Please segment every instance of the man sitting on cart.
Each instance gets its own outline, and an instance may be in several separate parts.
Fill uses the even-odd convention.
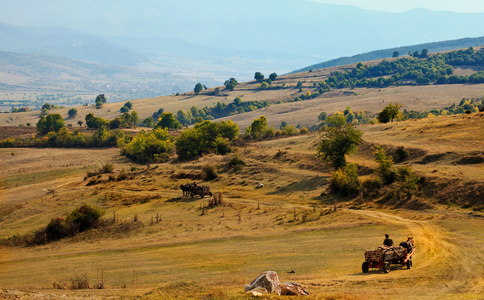
[[[393,245],[393,240],[389,238],[389,235],[387,234],[385,234],[385,239],[383,243],[383,245],[387,246],[388,247],[394,246]]]

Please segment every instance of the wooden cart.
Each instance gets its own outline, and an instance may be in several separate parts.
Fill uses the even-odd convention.
[[[381,269],[386,273],[390,272],[391,268],[391,265],[400,265],[404,266],[406,265],[408,269],[412,269],[412,262],[411,258],[415,252],[416,247],[412,245],[413,246],[405,247],[400,246],[394,247],[379,247],[373,250],[365,250],[365,261],[362,265],[362,269],[363,273],[367,273],[370,268],[377,268]]]
[[[198,195],[202,198],[204,198],[205,195],[209,195],[211,198],[212,194],[210,191],[210,187],[208,186],[196,186],[198,187],[193,187],[190,191],[190,193],[192,198],[196,195]]]

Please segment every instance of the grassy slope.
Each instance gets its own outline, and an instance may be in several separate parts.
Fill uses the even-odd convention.
[[[53,217],[64,215],[82,203],[91,203],[106,209],[105,219],[114,215],[130,223],[136,214],[144,227],[130,233],[90,232],[74,238],[34,248],[0,248],[0,288],[36,290],[51,288],[54,281],[67,282],[77,274],[87,273],[92,285],[102,273],[107,280],[108,290],[73,291],[53,290],[39,291],[45,295],[64,295],[168,297],[187,297],[242,298],[243,283],[248,283],[260,273],[267,270],[276,270],[282,281],[297,281],[311,291],[313,299],[324,299],[328,297],[364,299],[376,294],[393,299],[406,298],[409,290],[420,298],[461,297],[479,298],[484,292],[482,288],[484,265],[480,249],[484,246],[482,213],[442,206],[424,211],[388,210],[378,211],[370,202],[360,210],[349,209],[353,204],[341,199],[336,212],[328,213],[333,207],[335,198],[319,196],[331,174],[329,169],[315,161],[314,154],[317,134],[284,139],[258,142],[240,149],[238,153],[248,164],[241,172],[233,173],[225,168],[229,158],[209,155],[191,163],[136,166],[132,180],[88,186],[83,179],[84,171],[74,172],[69,180],[62,178],[54,196],[41,189],[34,189],[36,183],[27,177],[20,187],[5,186],[2,196],[0,238],[25,233],[43,226]],[[484,180],[482,164],[453,166],[453,159],[444,159],[424,165],[416,164],[427,155],[452,152],[463,157],[482,148],[484,137],[476,129],[483,128],[484,114],[473,114],[466,116],[453,116],[362,127],[366,141],[394,146],[402,145],[421,155],[407,161],[423,175],[434,169],[446,169],[449,174],[467,180]],[[73,156],[91,166],[112,160],[116,170],[130,170],[129,162],[122,158],[117,150],[55,150],[57,159],[46,160],[51,150],[19,149],[11,156],[12,149],[5,149],[0,154],[18,168],[2,176],[7,181],[24,173],[35,174],[35,165],[28,167],[33,161],[43,161],[49,167],[45,171],[55,171],[70,162],[72,171],[85,166],[75,164]],[[376,270],[364,275],[360,270],[364,250],[380,245],[383,234],[389,232],[396,243],[414,235],[418,247],[413,270],[395,270],[388,274],[382,274]],[[175,179],[174,174],[187,173],[197,174],[205,163],[217,166],[221,178],[209,183],[213,191],[223,192],[226,204],[201,215],[200,206],[206,203],[205,199],[181,197],[178,186],[195,179]],[[371,164],[369,150],[363,150],[351,160]],[[29,190],[28,202],[11,196]],[[162,221],[151,224],[152,217],[158,213]],[[257,182],[264,182],[264,189],[255,189]],[[144,196],[152,199],[145,203],[139,202]],[[441,141],[442,136],[454,136],[449,140]]]
[[[331,113],[344,110],[348,105],[355,111],[363,110],[368,114],[374,114],[380,111],[388,102],[397,102],[403,104],[403,108],[409,110],[427,110],[446,107],[453,103],[457,103],[463,98],[475,98],[482,97],[482,84],[475,85],[451,85],[409,86],[391,87],[383,89],[373,88],[344,89],[326,93],[314,99],[301,102],[277,104],[252,112],[228,117],[239,124],[241,128],[247,127],[254,119],[262,114],[268,118],[269,124],[278,128],[282,120],[291,124],[300,124],[307,127],[317,123],[317,118],[321,111]],[[228,103],[232,102],[236,96],[241,96],[243,101],[260,100],[266,100],[273,103],[290,100],[309,90],[314,91],[313,83],[318,83],[326,78],[332,71],[350,69],[353,65],[335,67],[287,75],[278,77],[272,86],[280,86],[284,85],[289,88],[263,91],[257,89],[256,81],[241,83],[232,91],[227,91],[221,87],[223,96],[212,96],[213,87],[196,96],[192,91],[177,96],[173,95],[147,99],[133,100],[133,110],[138,112],[140,120],[150,116],[160,108],[175,113],[180,109],[188,110],[194,105],[200,108],[214,106],[217,102]],[[59,113],[71,124],[75,127],[80,120],[85,122],[84,118],[89,113],[109,119],[120,115],[119,110],[125,103],[107,103],[100,109],[90,106],[77,107],[78,115],[72,119],[68,119],[68,108],[52,110],[52,113]],[[0,126],[7,126],[31,123],[36,124],[40,116],[38,111],[31,112],[0,114]],[[455,74],[468,74],[472,72],[482,70],[478,67],[456,68]],[[298,81],[303,81],[305,87],[301,93],[295,87]],[[375,64],[380,61],[371,61],[366,64]]]

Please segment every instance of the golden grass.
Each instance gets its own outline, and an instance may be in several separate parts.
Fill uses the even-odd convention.
[[[25,299],[37,292],[45,295],[103,297],[139,297],[147,299],[199,298],[226,299],[244,299],[243,284],[248,283],[263,271],[276,270],[282,281],[297,281],[312,293],[309,299],[359,299],[379,297],[394,299],[408,298],[409,292],[423,299],[468,297],[479,298],[484,292],[482,288],[484,269],[480,252],[484,242],[482,212],[440,206],[424,211],[391,210],[378,211],[372,203],[361,205],[359,210],[349,208],[359,206],[345,200],[319,196],[326,187],[331,170],[318,162],[314,155],[318,134],[257,142],[240,149],[234,154],[243,159],[247,165],[235,173],[227,168],[230,157],[209,155],[194,161],[176,164],[132,165],[120,156],[117,149],[86,150],[72,149],[1,149],[0,155],[7,168],[1,179],[13,183],[25,173],[26,179],[17,187],[8,184],[0,193],[0,238],[27,233],[46,225],[51,218],[64,216],[83,203],[93,204],[106,210],[103,218],[131,222],[136,215],[142,226],[130,232],[107,234],[98,230],[35,248],[0,247],[0,288],[27,289]],[[434,169],[443,170],[464,180],[478,180],[482,174],[482,165],[453,165],[455,159],[477,150],[474,145],[481,145],[483,138],[479,133],[467,136],[467,129],[474,130],[482,126],[480,114],[473,114],[465,117],[443,117],[373,126],[362,126],[363,138],[369,142],[417,149],[423,153],[409,161],[421,174],[429,174]],[[367,274],[360,273],[364,250],[379,247],[386,232],[398,243],[408,236],[414,236],[417,247],[413,270],[395,268],[387,275],[374,270]],[[183,197],[178,185],[193,182],[190,178],[177,179],[180,173],[199,173],[206,163],[216,166],[220,176],[212,182],[196,181],[224,194],[224,204],[207,210],[203,216],[200,207],[208,204],[208,199]],[[98,167],[106,162],[113,162],[116,172],[125,169],[133,178],[126,181],[108,182],[86,187],[85,173],[73,171],[67,177],[58,170],[78,170],[84,166],[75,163],[85,161],[86,166]],[[108,280],[106,290],[53,290],[53,282],[66,282],[76,274],[87,273],[90,282],[95,283],[101,271]],[[430,154],[452,152],[456,155],[423,165],[416,163],[425,157],[426,150]],[[45,171],[52,176],[44,182],[28,182],[43,166],[38,161],[49,167]],[[352,161],[373,166],[370,150],[362,150]],[[456,136],[449,142],[438,139],[442,135]],[[55,186],[55,196],[44,189]],[[264,187],[256,189],[258,181],[264,183]],[[151,223],[156,214],[161,221]]]

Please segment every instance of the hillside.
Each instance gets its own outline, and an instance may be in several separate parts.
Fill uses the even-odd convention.
[[[393,57],[394,52],[398,52],[399,56],[407,55],[408,52],[420,51],[425,48],[431,52],[437,52],[448,51],[456,49],[461,49],[471,47],[476,47],[484,45],[484,37],[478,37],[476,38],[466,38],[454,40],[437,42],[419,44],[415,45],[400,47],[396,47],[388,49],[373,51],[367,53],[359,54],[348,57],[342,57],[305,67],[292,72],[290,73],[297,73],[305,71],[313,70],[349,64],[367,61],[389,58]]]
[[[410,157],[396,166],[409,165],[428,183],[409,203],[410,210],[384,196],[359,201],[325,195],[332,169],[317,161],[314,156],[318,135],[314,134],[250,143],[233,153],[247,164],[238,171],[228,168],[229,157],[209,155],[192,162],[142,165],[133,164],[120,155],[118,149],[0,149],[0,166],[7,171],[1,174],[0,238],[23,235],[44,226],[53,218],[64,216],[84,202],[103,208],[105,221],[117,220],[113,225],[48,244],[34,247],[1,246],[0,296],[15,295],[27,299],[40,295],[44,297],[121,297],[149,299],[176,296],[180,298],[244,299],[243,287],[263,271],[276,270],[282,280],[297,281],[317,299],[366,299],[377,295],[394,299],[407,299],[409,289],[424,298],[479,297],[484,293],[482,286],[484,267],[479,249],[484,246],[482,205],[474,210],[458,208],[459,201],[484,200],[482,190],[484,179],[482,164],[484,137],[478,129],[484,127],[484,113],[456,116],[445,116],[370,126],[360,126],[365,143],[351,161],[366,167],[367,175],[375,166],[371,152],[376,142],[390,149],[401,145],[410,151]],[[390,274],[383,274],[375,269],[366,274],[360,273],[364,250],[380,246],[384,233],[389,233],[395,242],[414,236],[417,248],[411,271],[394,266]],[[208,204],[207,199],[183,197],[179,185],[194,182],[210,186],[212,191],[223,193],[223,204],[203,211],[200,206]],[[90,184],[85,172],[101,167],[107,162],[114,163],[114,177],[125,171],[127,180],[110,181],[107,174],[99,175],[100,183]],[[91,287],[103,283],[104,289],[63,290],[77,277],[85,275]],[[220,177],[213,181],[203,180],[200,175],[203,165],[215,165]],[[256,188],[259,181],[265,186]]]
[[[0,148],[0,244],[0,297],[22,299],[76,297],[80,298],[201,299],[246,299],[252,296],[243,292],[244,286],[266,270],[275,270],[281,281],[297,282],[311,293],[308,299],[370,299],[377,296],[392,299],[408,299],[409,292],[423,299],[448,298],[482,298],[484,277],[484,232],[484,112],[465,111],[459,113],[378,124],[355,124],[363,133],[358,152],[348,157],[348,162],[355,164],[360,185],[357,195],[343,196],[329,192],[334,169],[315,156],[321,136],[319,132],[238,141],[233,152],[226,155],[206,154],[190,161],[182,161],[173,153],[165,163],[137,164],[121,154],[120,148]],[[260,115],[266,116],[269,124],[279,128],[282,121],[309,127],[317,123],[320,112],[334,113],[350,107],[355,112],[362,110],[368,115],[375,115],[391,102],[404,104],[402,109],[424,111],[457,105],[470,105],[471,98],[482,104],[482,83],[469,83],[469,76],[483,69],[481,64],[462,64],[452,67],[452,75],[438,76],[427,71],[446,72],[447,65],[432,65],[434,59],[380,60],[278,76],[266,90],[254,81],[239,83],[232,92],[220,86],[220,96],[213,95],[214,88],[175,95],[131,101],[141,120],[161,108],[174,113],[181,109],[188,111],[195,105],[200,108],[232,103],[238,95],[242,101],[263,100],[271,104],[261,109],[220,118],[236,121],[242,130]],[[388,275],[375,268],[366,273],[361,272],[365,251],[380,246],[386,233],[398,244],[412,236],[417,246],[411,269],[393,264]],[[0,138],[28,138],[35,134],[39,111],[0,114]],[[98,109],[94,106],[79,106],[76,118],[67,118],[68,107],[53,109],[49,113],[60,113],[73,128],[90,113],[109,119],[119,116],[122,103],[110,103]],[[388,73],[405,63],[425,70],[428,77],[464,80],[468,82],[416,85],[416,79],[397,74],[362,77],[386,69]],[[397,178],[392,182],[382,183],[374,153],[379,145],[392,159]],[[182,194],[181,185],[195,183],[210,187],[211,195],[190,197]],[[101,216],[88,229],[74,223],[85,211]],[[124,129],[129,134],[146,128]],[[356,87],[376,82],[382,86]],[[94,132],[83,126],[80,133]],[[480,56],[482,52],[477,48],[472,55]],[[340,87],[351,82],[355,87]],[[309,92],[317,97],[302,97]]]
[[[189,111],[193,105],[200,109],[214,107],[219,101],[223,106],[232,103],[236,97],[240,97],[242,102],[253,101],[266,101],[272,105],[253,111],[220,118],[223,120],[230,119],[238,123],[242,129],[248,126],[253,120],[261,115],[266,116],[270,125],[279,128],[281,122],[308,127],[318,124],[318,116],[323,111],[329,114],[351,107],[354,112],[363,110],[366,115],[374,116],[390,102],[403,104],[402,109],[420,111],[438,110],[459,102],[463,99],[480,99],[482,95],[482,83],[466,84],[456,82],[437,84],[436,79],[440,76],[447,80],[454,78],[458,80],[483,70],[483,63],[470,64],[460,63],[453,66],[442,63],[438,60],[431,57],[444,54],[433,54],[429,59],[405,58],[371,61],[365,62],[363,69],[358,69],[356,64],[328,68],[280,76],[275,79],[267,89],[260,89],[256,81],[242,82],[232,91],[220,86],[221,94],[214,96],[215,87],[204,90],[198,95],[190,92],[175,95],[136,100],[132,101],[134,110],[138,113],[141,120],[150,116],[161,108],[175,114],[180,110]],[[71,119],[67,119],[68,108],[58,109],[51,112],[61,113],[68,123],[76,125],[78,121],[84,121],[85,116],[90,113],[109,119],[120,115],[120,109],[125,103],[110,103],[108,94],[108,103],[98,110],[93,106],[77,107],[78,115]],[[387,76],[371,75],[367,78],[350,78],[351,74],[365,70],[375,70],[367,72],[381,72],[396,62],[403,64],[415,65],[407,74],[400,75],[400,81],[387,85],[385,80],[393,79],[396,75],[390,70]],[[0,114],[0,126],[35,124],[40,116],[39,111],[17,113]],[[447,72],[446,68],[451,69],[452,75],[431,74],[435,83],[429,84],[417,85],[414,73],[419,74],[421,67],[427,72]],[[483,52],[476,48],[472,54],[481,57]],[[302,97],[309,94],[313,95],[302,102]],[[346,74],[350,79],[343,78],[341,74]],[[296,86],[300,82],[301,90]],[[469,50],[461,50],[463,54]],[[367,85],[361,86],[360,81]],[[437,61],[433,66],[431,61]],[[321,93],[322,86],[326,87]],[[340,80],[336,84],[334,80]]]

